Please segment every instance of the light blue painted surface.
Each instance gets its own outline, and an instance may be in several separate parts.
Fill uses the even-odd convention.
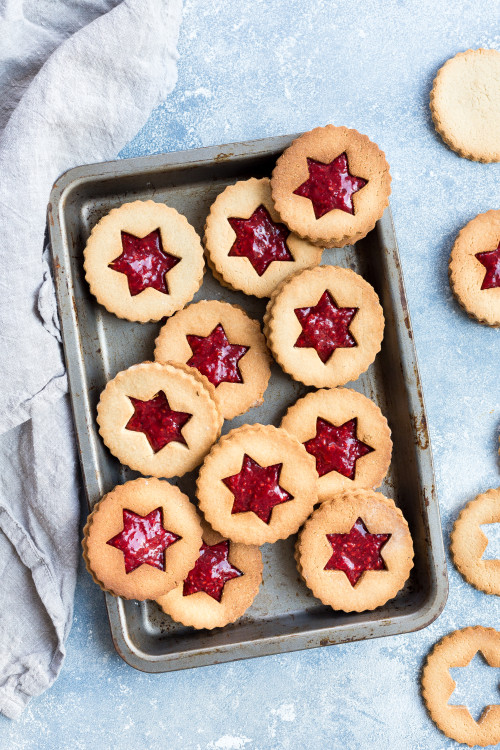
[[[393,174],[392,204],[426,400],[446,546],[457,511],[480,491],[500,485],[497,445],[500,409],[500,331],[470,321],[453,300],[447,282],[447,258],[457,231],[478,213],[500,206],[500,165],[483,165],[460,159],[436,137],[428,112],[428,94],[436,71],[448,57],[468,48],[499,47],[499,1],[485,0],[365,0],[361,3],[333,0],[215,1],[187,0],[181,33],[178,87],[121,155],[126,157],[296,132],[329,122],[355,127],[375,140],[386,152]],[[458,746],[439,733],[427,716],[419,695],[419,672],[428,649],[446,632],[469,625],[500,626],[500,600],[477,592],[462,579],[450,563],[450,599],[442,617],[420,633],[156,676],[135,672],[118,658],[111,643],[102,594],[83,570],[80,574],[67,658],[59,680],[47,694],[33,701],[16,724],[0,719],[0,748],[28,750],[165,748],[169,750],[244,750],[299,749],[442,750]]]

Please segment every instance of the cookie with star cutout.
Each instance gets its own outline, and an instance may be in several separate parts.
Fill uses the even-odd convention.
[[[97,420],[101,437],[110,451],[120,462],[145,475],[168,478],[182,475],[196,467],[203,459],[219,436],[223,420],[216,403],[214,386],[196,369],[180,363],[168,363],[144,362],[119,373],[109,382],[101,395],[97,410]]]
[[[84,267],[91,292],[106,309],[121,318],[139,322],[155,321],[171,315],[190,301],[201,286],[204,270],[204,258],[200,238],[184,216],[165,204],[147,200],[123,204],[103,217],[92,230],[84,251]]]
[[[219,409],[225,419],[231,419],[264,402],[262,397],[270,379],[270,356],[259,323],[247,315],[240,307],[222,301],[204,300],[190,305],[167,320],[156,340],[155,360],[161,362],[172,361],[181,362],[195,368],[209,379],[215,390],[215,399]]]
[[[200,470],[197,486],[197,494],[200,509],[211,526],[232,541],[250,545],[258,545],[286,538],[295,532],[310,514],[317,499],[317,475],[314,459],[297,439],[282,429],[269,425],[253,424],[236,428],[220,439],[207,456]]]
[[[493,326],[500,326],[500,210],[491,210],[475,217],[459,232],[451,252],[449,266],[449,279],[452,290],[462,308],[481,323]]]
[[[305,133],[297,139],[286,149],[278,160],[271,179],[272,195],[278,214],[291,231],[317,245],[325,247],[342,247],[362,239],[375,225],[387,206],[390,193],[391,178],[384,152],[366,136],[353,129],[328,125]]]
[[[257,297],[269,297],[275,286],[298,270],[319,264],[323,250],[292,233],[281,221],[276,211],[271,197],[270,182],[268,178],[252,178],[227,187],[217,198],[211,207],[205,228],[205,245],[208,264],[217,280],[229,287]]]
[[[334,387],[355,379],[370,366],[381,347],[384,328],[384,314],[377,295],[372,286],[352,270],[333,266],[319,266],[299,273],[278,287],[269,301],[264,319],[264,331],[270,349],[279,365],[296,380],[317,387]]]
[[[393,501],[371,490],[352,489],[339,492],[319,507],[305,524],[297,540],[295,552],[298,570],[307,586],[317,598],[334,609],[346,612],[372,610],[393,598],[404,585],[413,566],[413,544],[406,520]]]
[[[469,583],[488,594],[495,594],[500,596],[500,559],[482,559],[488,544],[488,539],[481,529],[480,525],[500,523],[500,488],[489,490],[468,503],[457,518],[451,536],[451,551],[454,562],[459,571]]]
[[[202,541],[202,530],[198,514],[186,495],[170,483],[153,478],[140,478],[117,486],[95,505],[84,528],[82,545],[85,564],[94,581],[105,591],[124,598],[141,600],[154,599],[167,593],[181,583],[195,564]]]
[[[449,704],[449,700],[456,686],[449,672],[450,668],[465,668],[479,651],[489,666],[496,668],[500,668],[500,632],[492,628],[477,626],[455,631],[441,639],[433,648],[428,656],[422,672],[421,684],[423,697],[430,716],[437,726],[447,737],[470,746],[486,746],[495,745],[500,742],[500,705],[488,705],[476,723],[466,706]]]
[[[353,390],[344,388],[320,389],[308,394],[290,407],[280,425],[298,439],[315,459],[318,473],[318,498],[322,502],[341,490],[355,487],[371,489],[379,486],[387,473],[391,460],[392,446],[391,433],[386,419],[377,405],[365,396]]]
[[[257,546],[236,543],[222,536],[203,521],[203,537],[198,559],[182,583],[167,594],[156,600],[162,610],[176,621],[198,629],[211,629],[232,623],[239,619],[250,606],[257,595],[262,579],[263,566],[261,552]]]
[[[430,110],[436,130],[447,145],[461,156],[468,159],[486,163],[500,161],[500,135],[499,131],[500,111],[500,51],[493,49],[469,50],[459,53],[445,63],[437,73],[430,96]]]

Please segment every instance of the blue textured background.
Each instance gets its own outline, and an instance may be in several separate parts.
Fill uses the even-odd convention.
[[[467,318],[451,297],[447,281],[447,260],[456,232],[476,214],[500,206],[499,185],[500,165],[482,165],[458,158],[436,136],[429,116],[428,95],[435,73],[446,59],[467,48],[498,47],[499,4],[490,0],[364,0],[363,4],[345,0],[240,0],[236,2],[187,0],[179,47],[179,80],[174,92],[121,155],[127,157],[290,133],[330,122],[355,127],[375,140],[386,151],[393,177],[392,203],[427,407],[446,546],[458,510],[479,492],[500,485],[497,446],[500,407],[498,330],[484,327]],[[51,690],[31,703],[17,724],[0,718],[0,747],[27,750],[167,748],[171,750],[270,750],[275,748],[441,750],[458,746],[438,732],[426,714],[419,693],[419,673],[428,648],[446,632],[469,625],[499,626],[499,598],[484,595],[465,583],[450,563],[450,599],[443,615],[425,631],[408,635],[156,676],[136,672],[119,659],[112,646],[102,594],[82,569],[76,597],[74,622],[62,675]],[[476,688],[482,682],[484,703],[496,698],[476,672]]]

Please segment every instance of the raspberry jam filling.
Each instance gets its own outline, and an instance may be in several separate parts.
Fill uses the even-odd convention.
[[[154,452],[158,452],[170,442],[177,442],[187,445],[181,431],[184,425],[188,422],[192,415],[188,413],[178,412],[171,409],[164,391],[160,391],[150,400],[143,401],[137,398],[129,397],[134,409],[134,413],[126,425],[126,429],[138,432],[144,432]]]
[[[282,463],[263,467],[245,453],[242,464],[242,468],[239,473],[222,480],[234,495],[232,514],[252,511],[266,524],[270,523],[273,508],[277,505],[293,500],[293,496],[279,485],[279,480],[282,468]]]
[[[268,211],[264,206],[260,205],[248,219],[238,218],[228,218],[228,222],[236,233],[236,238],[228,255],[232,257],[247,257],[258,275],[262,276],[273,261],[295,261],[286,243],[290,232],[284,224],[273,222]]]
[[[475,256],[482,265],[487,269],[482,283],[481,290],[499,287],[500,285],[500,242],[496,250],[488,252],[477,253]]]
[[[163,249],[160,230],[156,229],[145,237],[139,238],[126,232],[121,231],[122,253],[109,264],[109,268],[126,275],[131,296],[135,296],[150,287],[165,294],[169,293],[166,275],[181,259],[168,253]]]
[[[186,364],[197,369],[216,387],[223,382],[236,383],[242,383],[243,379],[239,369],[238,362],[244,355],[248,351],[249,347],[230,344],[223,327],[220,322],[207,337],[188,335],[186,337],[193,354]]]
[[[325,291],[316,305],[312,307],[298,308],[294,311],[303,329],[294,346],[300,348],[314,348],[323,363],[326,363],[336,348],[350,348],[358,345],[349,330],[349,326],[359,308],[346,308],[338,307],[329,291]]]
[[[358,518],[348,534],[326,534],[333,551],[332,555],[325,566],[324,570],[340,570],[344,572],[353,588],[365,570],[387,570],[384,561],[380,554],[381,550],[390,538],[392,534],[370,534],[361,518]]]
[[[232,566],[228,559],[229,549],[229,541],[225,540],[213,545],[208,545],[203,542],[198,559],[184,582],[183,589],[183,597],[202,591],[206,593],[217,601],[221,601],[224,586],[227,581],[242,576],[243,572]]]
[[[316,468],[320,477],[332,471],[335,471],[354,481],[357,459],[375,450],[357,438],[357,418],[352,419],[337,427],[328,421],[318,417],[316,425],[316,436],[304,443],[306,450],[316,458]]]
[[[354,214],[352,195],[360,190],[367,184],[367,180],[352,175],[349,171],[347,155],[345,151],[328,164],[308,158],[307,163],[309,174],[308,179],[295,190],[294,194],[307,198],[312,202],[316,220],[336,208],[350,214]]]
[[[107,542],[107,544],[121,550],[124,556],[125,571],[128,574],[143,564],[147,564],[160,570],[165,571],[165,550],[181,538],[181,537],[163,528],[163,510],[160,506],[145,516],[141,516],[130,510],[123,509],[123,530]]]

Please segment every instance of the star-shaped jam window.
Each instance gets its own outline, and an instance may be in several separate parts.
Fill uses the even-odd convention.
[[[270,524],[272,511],[275,506],[293,500],[293,496],[279,485],[279,480],[282,468],[282,463],[263,467],[245,453],[242,464],[242,468],[239,473],[222,480],[234,495],[232,514],[252,511],[265,523]]]
[[[385,570],[386,566],[380,552],[390,538],[392,534],[370,534],[361,518],[358,518],[348,534],[326,534],[333,551],[332,555],[325,566],[324,570],[339,570],[344,571],[350,583],[353,588],[365,570]]]
[[[367,184],[367,180],[352,175],[349,170],[347,154],[344,152],[327,164],[307,157],[307,164],[309,172],[309,178],[295,190],[294,194],[307,198],[312,202],[316,220],[335,209],[339,209],[350,214],[354,214],[352,195],[360,190]]]
[[[107,544],[123,551],[126,574],[130,573],[143,564],[147,564],[160,570],[165,570],[165,550],[181,538],[176,534],[165,529],[163,525],[163,511],[160,506],[145,516],[140,515],[130,510],[123,509],[123,530],[107,542]]]
[[[262,276],[273,261],[295,261],[287,245],[287,239],[290,233],[287,227],[281,223],[274,223],[264,205],[260,205],[248,219],[238,218],[228,218],[229,223],[236,234],[236,238],[229,252],[229,257],[247,257],[258,275]]]
[[[174,441],[186,445],[186,441],[181,431],[184,425],[188,422],[192,415],[188,413],[178,412],[171,409],[164,391],[159,391],[152,399],[144,401],[133,397],[129,397],[134,409],[134,413],[126,425],[126,429],[138,432],[144,432],[154,452],[158,452],[169,443]]]
[[[238,365],[239,361],[249,349],[249,347],[231,344],[228,339],[223,326],[219,323],[207,337],[188,335],[186,337],[193,354],[186,364],[197,369],[216,387],[223,382],[236,383],[242,383],[243,379]]]
[[[294,311],[303,329],[294,346],[301,348],[314,348],[323,363],[326,363],[336,348],[350,348],[358,345],[349,330],[349,326],[359,308],[338,307],[328,289],[323,294],[315,306],[295,309]]]
[[[166,252],[163,248],[160,229],[156,229],[146,236],[141,238],[123,231],[121,232],[122,254],[109,264],[109,268],[126,275],[131,296],[135,296],[150,287],[165,294],[169,294],[169,289],[166,275],[181,259]]]
[[[498,246],[494,251],[478,253],[475,256],[482,265],[487,269],[482,283],[481,290],[500,287],[500,242]]]
[[[202,591],[206,593],[217,601],[221,601],[224,586],[227,581],[242,576],[242,572],[231,564],[228,559],[229,549],[229,541],[225,540],[213,545],[209,545],[203,542],[198,559],[184,582],[183,589],[183,597]]]
[[[316,424],[316,436],[304,443],[306,450],[316,458],[316,468],[320,477],[334,470],[353,481],[355,477],[357,459],[375,450],[357,438],[357,418],[351,419],[338,427],[318,416]]]

